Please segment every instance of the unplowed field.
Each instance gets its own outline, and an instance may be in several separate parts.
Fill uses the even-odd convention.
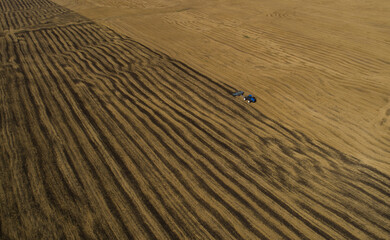
[[[204,74],[186,64],[130,38],[115,32],[52,2],[43,0],[0,0],[0,170],[0,235],[6,239],[56,239],[60,238],[147,239],[388,239],[390,235],[390,174],[303,132],[284,125],[252,105],[231,96],[234,87]],[[383,146],[390,146],[385,140]]]

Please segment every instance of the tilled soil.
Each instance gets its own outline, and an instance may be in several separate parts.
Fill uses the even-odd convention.
[[[390,175],[388,171],[371,165],[331,144],[277,120],[260,108],[230,94],[236,90],[236,86],[203,73],[186,63],[124,35],[114,31],[55,3],[43,0],[3,0],[0,4],[0,55],[0,140],[1,144],[0,209],[1,237],[12,239],[56,239],[60,238],[143,239],[387,239],[390,233]],[[272,17],[284,17],[275,12]],[[384,146],[389,146],[387,141],[381,140]]]

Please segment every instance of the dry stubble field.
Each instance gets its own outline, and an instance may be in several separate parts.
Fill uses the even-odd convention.
[[[291,2],[247,1],[238,5],[231,1],[198,2],[101,0],[93,1],[1,0],[0,5],[0,169],[0,234],[3,239],[56,239],[60,238],[147,239],[388,239],[390,235],[389,108],[389,34],[385,0],[374,6],[367,0],[338,6],[338,1],[295,1]],[[250,90],[259,97],[257,104],[248,104],[229,95],[236,89]]]

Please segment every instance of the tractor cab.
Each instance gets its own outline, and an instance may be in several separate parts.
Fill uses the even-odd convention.
[[[244,96],[244,100],[248,102],[249,103],[255,103],[256,102],[256,98],[250,94],[251,95],[249,95],[245,97]]]

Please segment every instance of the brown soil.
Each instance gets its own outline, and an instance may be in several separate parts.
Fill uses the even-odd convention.
[[[389,4],[385,1],[250,1],[195,1],[63,0],[1,0],[0,5],[0,235],[6,239],[56,239],[60,238],[145,239],[386,239],[390,236],[390,73]],[[249,104],[230,95],[237,89],[257,95],[257,103]]]

